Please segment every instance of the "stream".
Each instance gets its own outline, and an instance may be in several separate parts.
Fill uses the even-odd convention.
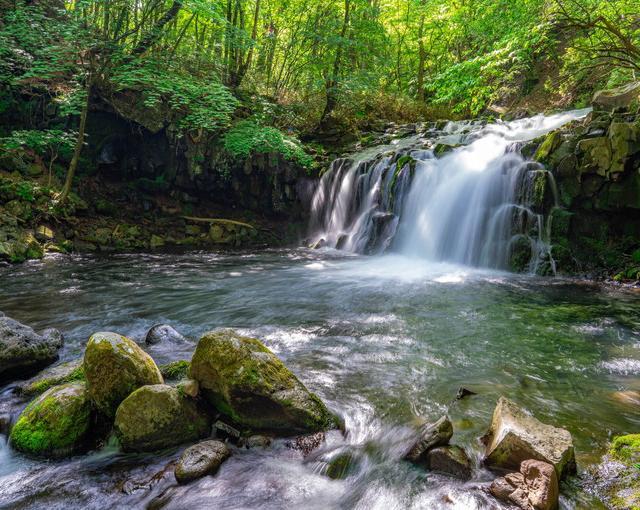
[[[573,434],[580,476],[562,487],[561,508],[599,508],[588,489],[587,468],[598,463],[612,435],[640,431],[640,419],[635,406],[624,402],[620,392],[640,389],[640,294],[579,280],[518,275],[493,269],[469,267],[398,254],[369,257],[323,248],[240,252],[52,257],[0,270],[0,311],[39,330],[56,326],[67,336],[61,359],[70,360],[79,357],[90,334],[101,330],[117,331],[141,342],[148,328],[157,323],[169,323],[189,339],[186,345],[161,344],[146,348],[158,363],[189,358],[201,333],[218,328],[232,328],[262,340],[333,410],[345,419],[347,434],[329,433],[325,444],[306,459],[280,439],[267,449],[235,449],[218,474],[181,487],[175,482],[171,463],[178,458],[184,447],[146,455],[121,453],[112,442],[89,454],[58,461],[33,460],[11,450],[0,434],[0,508],[180,508],[433,509],[502,508],[485,490],[493,475],[480,466],[482,447],[478,440],[488,427],[496,399],[502,394],[532,411],[539,420],[567,428]],[[434,420],[449,412],[455,431],[452,442],[467,449],[475,463],[473,479],[467,483],[424,471],[400,460],[420,419]],[[324,473],[329,460],[348,452],[352,460],[344,480],[331,480]],[[24,405],[7,386],[0,389],[0,410],[17,414]],[[459,386],[478,394],[456,401]]]

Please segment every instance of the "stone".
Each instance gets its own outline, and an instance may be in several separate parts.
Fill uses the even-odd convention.
[[[187,379],[179,382],[176,387],[182,394],[191,398],[196,398],[199,393],[199,385],[197,381],[192,379]]]
[[[263,435],[253,435],[242,441],[242,445],[246,447],[247,449],[252,448],[267,448],[272,445],[272,440],[270,437]]]
[[[326,475],[330,478],[336,480],[341,480],[346,478],[355,471],[357,464],[355,456],[349,452],[343,452],[334,457],[328,464],[326,471]]]
[[[583,155],[581,168],[584,173],[595,173],[604,177],[611,166],[612,155],[610,142],[608,138],[603,136],[581,140],[577,145],[578,152]]]
[[[453,426],[447,415],[433,423],[426,423],[420,428],[418,440],[416,441],[405,455],[404,459],[413,463],[422,464],[426,463],[426,457],[429,450],[439,446],[444,446],[448,444],[453,434]]]
[[[62,384],[77,381],[85,381],[82,359],[80,358],[76,360],[63,363],[45,369],[34,377],[23,383],[18,388],[19,393],[26,396],[34,396],[39,395],[50,388]]]
[[[446,474],[464,480],[470,479],[472,474],[472,468],[470,459],[465,450],[459,446],[453,445],[441,446],[428,451],[426,457],[426,467],[430,470]]]
[[[51,388],[29,404],[21,414],[12,429],[10,436],[10,443],[17,450],[33,455],[49,457],[61,457],[80,451],[86,446],[92,426],[92,410],[91,403],[88,397],[85,384],[76,382]]]
[[[208,435],[210,424],[209,418],[204,413],[200,411],[192,400],[185,397],[175,388],[162,384],[155,384],[140,387],[122,401],[115,414],[114,429],[124,451],[133,451],[140,452],[157,450],[200,439]]]
[[[153,345],[161,343],[184,343],[187,339],[171,326],[166,324],[158,324],[151,327],[148,331],[145,337],[145,343],[148,345]]]
[[[212,440],[207,440],[188,447],[183,453],[178,462],[175,469],[175,477],[178,483],[184,484],[207,475],[212,475],[216,473],[224,461],[230,457],[231,453],[228,447],[223,442]]]
[[[632,160],[631,158],[640,151],[640,125],[636,123],[624,122],[612,122],[609,128],[609,138],[612,149],[612,160],[610,170],[611,173],[620,173],[625,171]]]
[[[325,440],[326,437],[324,432],[317,432],[317,433],[298,436],[292,441],[287,442],[287,447],[302,453],[303,457],[306,457],[316,449],[320,447]]]
[[[109,418],[113,418],[120,403],[134,391],[144,385],[163,384],[163,378],[153,359],[131,340],[119,334],[110,332],[98,332],[91,336],[86,348],[84,358],[84,368],[89,395],[98,410]]]
[[[53,231],[48,227],[44,225],[41,225],[36,228],[35,236],[38,241],[45,242],[52,241],[55,236]]]
[[[519,473],[512,473],[493,481],[489,489],[492,495],[497,498],[525,510],[557,510],[559,502],[559,485],[557,475],[553,465],[542,461],[534,460],[525,460],[521,464]]]
[[[515,470],[519,468],[522,461],[530,459],[540,460],[552,464],[555,468],[559,479],[563,479],[567,475],[575,471],[575,455],[571,434],[566,430],[542,423],[526,411],[504,397],[500,397],[494,411],[491,425],[489,430],[482,440],[486,446],[484,463],[491,469],[504,470]]]
[[[630,106],[634,100],[637,100],[640,96],[640,81],[636,81],[614,89],[597,91],[594,95],[592,101],[595,110],[601,110],[612,111],[618,108],[626,108]]]
[[[15,377],[27,377],[56,361],[58,357],[58,351],[63,345],[64,341],[61,333],[51,329],[46,331],[40,336],[31,328],[5,316],[0,316],[0,381],[5,381]]]
[[[317,396],[310,392],[282,362],[257,339],[241,336],[230,330],[206,333],[200,340],[193,355],[189,376],[199,382],[202,395],[222,413],[239,425],[254,429],[286,435],[290,434],[321,431],[335,426],[336,420]]]
[[[238,443],[241,439],[241,432],[234,427],[220,420],[219,420],[214,423],[213,428],[213,433],[214,437],[235,443]]]
[[[176,381],[188,377],[190,362],[185,360],[179,360],[172,362],[168,363],[159,367],[162,376],[166,379]]]

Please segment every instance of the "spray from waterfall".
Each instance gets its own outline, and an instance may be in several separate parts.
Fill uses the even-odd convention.
[[[550,212],[556,206],[557,198],[553,176],[539,163],[525,159],[519,150],[522,143],[536,138],[586,115],[589,109],[546,116],[540,115],[507,123],[485,124],[478,122],[449,122],[441,131],[432,127],[416,137],[404,139],[400,147],[385,146],[379,149],[335,160],[320,180],[313,199],[310,227],[311,246],[324,246],[356,253],[373,254],[392,251],[436,262],[448,262],[480,267],[547,273],[555,273],[555,267],[549,247]]]

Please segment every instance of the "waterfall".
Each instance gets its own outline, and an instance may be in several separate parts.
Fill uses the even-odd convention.
[[[519,150],[522,144],[587,115],[589,108],[547,116],[540,115],[515,121],[486,124],[478,121],[450,122],[440,129],[432,124],[420,134],[389,145],[334,161],[320,180],[312,201],[310,228],[311,247],[328,247],[355,253],[374,254],[391,251],[439,262],[449,262],[472,266],[547,273],[556,271],[549,247],[549,215],[557,200],[553,176],[539,163],[525,159]]]

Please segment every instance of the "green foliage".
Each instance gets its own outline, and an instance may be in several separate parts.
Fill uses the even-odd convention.
[[[19,157],[23,158],[27,156],[27,152],[31,151],[42,157],[47,156],[52,157],[59,154],[69,156],[72,152],[77,134],[73,132],[69,132],[53,129],[51,130],[25,130],[13,131],[9,137],[0,138],[0,150],[10,152]]]
[[[313,158],[306,153],[298,140],[284,134],[277,128],[266,126],[261,126],[253,120],[245,120],[239,122],[224,135],[224,148],[233,156],[239,158],[246,158],[253,154],[279,153],[286,159],[297,163],[306,168],[311,168],[313,164]]]

